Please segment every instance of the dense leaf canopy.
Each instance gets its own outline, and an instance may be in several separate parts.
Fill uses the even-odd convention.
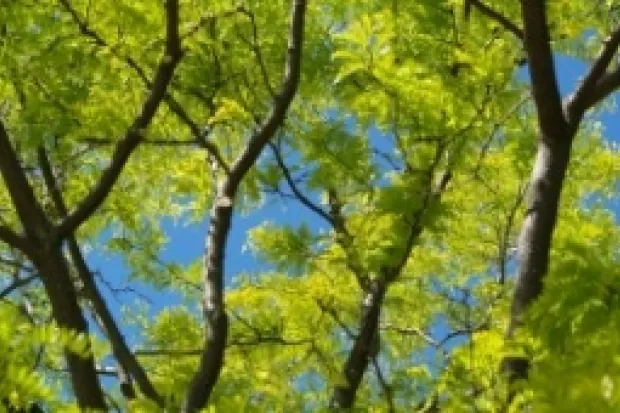
[[[63,411],[114,409],[121,411],[319,411],[352,406],[370,411],[614,411],[620,408],[620,297],[617,210],[620,156],[596,117],[620,83],[615,53],[620,43],[620,1],[464,0],[255,1],[0,0],[0,333],[0,401],[6,408]],[[243,246],[230,244],[227,237],[239,216],[254,214],[269,203],[292,209],[305,218],[288,225],[275,216],[248,231],[245,244],[263,269],[233,274],[225,266]],[[171,222],[180,227],[197,223],[205,227],[205,254],[189,264],[164,258]],[[562,101],[552,60],[559,57],[581,60],[591,69]],[[180,296],[173,305],[155,313],[138,294],[119,295],[115,302],[105,290],[121,282],[130,292],[148,286],[152,300]],[[113,274],[92,266],[93,255],[120,258],[127,274]]]

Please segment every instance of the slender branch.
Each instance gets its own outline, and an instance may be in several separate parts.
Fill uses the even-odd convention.
[[[127,131],[125,136],[116,146],[109,165],[103,172],[97,184],[75,209],[57,226],[56,236],[59,240],[72,233],[103,204],[133,152],[144,139],[144,135],[165,95],[174,73],[174,71],[182,56],[178,27],[179,19],[178,0],[166,0],[165,4],[166,12],[166,42],[165,51],[156,71],[150,92],[142,107],[141,111]],[[82,31],[87,34],[89,29],[79,18],[67,0],[60,0],[61,4],[70,12]]]
[[[475,7],[478,10],[483,14],[489,17],[497,22],[516,37],[521,40],[524,40],[524,35],[523,30],[519,28],[516,24],[511,21],[505,16],[491,7],[485,4],[479,0],[466,0],[465,4],[466,12],[466,18],[468,14],[467,12],[471,6]]]
[[[321,311],[329,315],[334,321],[345,333],[350,340],[354,340],[358,337],[345,322],[341,320],[336,310],[332,307],[326,304],[317,298],[316,302],[317,306],[321,309]]]
[[[38,278],[38,274],[34,274],[24,278],[17,278],[7,287],[0,291],[0,300],[2,300],[9,296],[9,295],[16,290],[29,284],[33,281]]]
[[[599,82],[605,74],[620,44],[620,25],[603,41],[602,48],[588,72],[576,90],[567,100],[565,105],[569,123],[576,127],[586,111],[591,105],[598,88]]]
[[[268,145],[274,155],[276,162],[281,170],[286,181],[290,189],[298,200],[303,205],[333,226],[335,226],[332,217],[315,204],[299,190],[292,176],[290,171],[286,165],[282,155],[276,145],[270,142]]]
[[[104,38],[91,28],[87,24],[70,5],[67,0],[60,1],[71,15],[74,21],[78,26],[82,34],[93,40],[98,46],[107,48],[119,59],[125,62],[127,66],[134,70],[138,76],[149,89],[154,90],[157,79],[157,75],[154,82],[151,81],[143,68],[139,65],[137,61],[130,56],[125,56],[120,54],[106,42]],[[209,152],[219,164],[222,169],[228,172],[228,166],[217,146],[213,143],[205,139],[204,135],[201,129],[191,118],[183,108],[168,91],[166,87],[162,98],[172,112],[189,128],[193,135],[197,144]],[[182,51],[180,45],[182,40],[179,36],[177,28],[175,33],[178,45],[179,61],[182,56]],[[225,12],[222,16],[229,16],[243,10],[241,7],[229,12]],[[170,38],[169,34],[166,39],[166,49],[170,46]],[[215,16],[211,16],[205,21],[211,21]],[[167,52],[166,55],[173,56]],[[198,25],[195,30],[201,27]]]
[[[193,413],[203,408],[207,403],[219,376],[223,363],[228,331],[228,320],[223,299],[224,275],[224,255],[232,217],[234,200],[240,183],[259,157],[265,146],[283,122],[290,105],[297,91],[300,77],[303,39],[306,5],[306,0],[296,0],[292,2],[288,48],[283,85],[280,92],[274,99],[272,109],[258,129],[252,134],[246,147],[230,168],[230,172],[217,188],[216,197],[211,211],[210,226],[207,238],[204,260],[204,295],[205,341],[204,348],[199,367],[190,384],[182,411],[186,413]]]
[[[141,145],[145,145],[161,147],[173,147],[196,146],[197,144],[195,139],[188,140],[168,139],[144,139]],[[113,144],[117,142],[117,139],[107,138],[85,137],[83,138],[78,138],[76,141],[80,143],[91,144],[89,145],[105,146]]]
[[[263,79],[263,82],[269,93],[271,97],[275,97],[275,92],[271,84],[271,83],[266,65],[264,61],[259,43],[258,29],[254,13],[250,10],[242,9],[242,13],[246,15],[250,21],[252,28],[252,41],[247,40],[242,36],[240,36],[245,43],[249,45],[255,56]]]
[[[441,343],[436,340],[420,328],[414,327],[401,327],[386,323],[381,325],[380,328],[387,331],[392,331],[402,335],[414,335],[419,337],[429,345],[438,350],[446,357],[449,353],[443,347]]]
[[[620,66],[614,70],[603,75],[592,91],[587,100],[585,100],[584,105],[588,108],[592,107],[599,103],[610,95],[620,87]]]
[[[124,338],[94,280],[93,275],[88,266],[76,239],[74,234],[69,234],[67,238],[69,253],[88,298],[91,302],[95,312],[99,319],[103,331],[110,341],[113,353],[123,370],[129,372],[136,381],[138,386],[145,396],[163,406],[163,399],[158,393],[148,377],[145,371],[131,352]],[[54,203],[55,207],[63,218],[67,213],[67,208],[58,185],[46,152],[43,148],[38,148],[38,157],[46,187]]]
[[[373,357],[372,361],[378,381],[383,391],[386,402],[388,405],[388,413],[394,413],[396,410],[394,403],[393,391],[392,387],[385,377],[383,373],[379,363],[377,357]]]

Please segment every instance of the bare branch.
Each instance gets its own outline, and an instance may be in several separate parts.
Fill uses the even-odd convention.
[[[466,0],[465,5],[467,11],[469,7],[473,6],[483,14],[489,17],[497,22],[516,37],[521,40],[524,40],[524,35],[523,30],[519,28],[516,24],[511,21],[505,16],[479,0]],[[466,17],[468,17],[466,13]]]
[[[178,27],[179,21],[178,0],[166,0],[165,4],[166,12],[166,44],[165,51],[156,71],[150,92],[142,107],[141,111],[127,131],[125,136],[117,145],[113,153],[110,164],[103,172],[99,181],[72,213],[58,225],[56,236],[60,239],[70,234],[95,212],[106,199],[132,153],[143,140],[145,132],[154,117],[158,107],[165,95],[173,75],[174,71],[182,56]],[[89,29],[79,18],[67,0],[60,0],[63,5],[73,16],[83,33],[89,35]]]
[[[12,145],[7,131],[3,123],[0,120],[0,172],[10,196],[27,236],[36,239],[40,239],[44,238],[51,225],[47,219],[21,166],[17,154]],[[0,239],[26,252],[27,252],[27,243],[22,237],[5,227],[0,227]]]
[[[378,380],[384,394],[384,396],[388,405],[388,413],[394,413],[396,410],[394,403],[394,400],[392,386],[388,382],[383,373],[379,363],[377,357],[373,357],[372,361],[375,371]]]
[[[69,234],[67,238],[69,253],[82,283],[87,297],[91,302],[100,322],[103,331],[111,343],[112,351],[122,368],[132,375],[143,394],[163,407],[163,399],[157,392],[143,368],[131,352],[127,344],[95,282],[93,275],[89,268],[78,244],[74,234]],[[63,218],[67,215],[67,208],[56,180],[50,162],[44,149],[39,147],[38,152],[39,162],[47,189],[53,201],[56,208]]]
[[[145,145],[161,147],[187,147],[196,146],[197,144],[196,140],[160,139],[144,139],[141,145]],[[77,142],[91,145],[102,146],[106,146],[111,145],[117,142],[117,139],[109,138],[85,137],[76,139]]]
[[[281,170],[286,181],[290,189],[301,204],[305,206],[310,210],[333,226],[335,226],[331,216],[316,205],[300,191],[292,177],[290,170],[287,167],[280,151],[275,144],[269,143],[268,145],[272,151],[277,164]]]
[[[10,246],[20,250],[26,254],[30,249],[29,241],[24,237],[20,235],[15,232],[10,228],[6,226],[0,226],[0,240]]]
[[[620,88],[620,66],[611,72],[606,73],[602,75],[592,92],[584,103],[586,108],[590,108],[599,103],[609,96],[619,88]]]
[[[216,145],[206,139],[201,129],[191,118],[183,108],[177,101],[168,91],[166,86],[162,100],[169,106],[169,108],[190,130],[199,146],[208,151],[216,160],[221,168],[227,172],[229,168],[227,164]],[[148,89],[155,90],[155,82],[152,82],[144,69],[139,65],[137,61],[130,56],[125,56],[118,53],[114,48],[110,48],[108,43],[95,31],[91,29],[85,21],[81,19],[77,13],[69,4],[67,0],[61,0],[62,3],[69,12],[73,19],[80,29],[81,33],[94,41],[98,46],[110,49],[114,56],[123,61],[132,69],[133,69]],[[182,38],[185,38],[192,35],[194,30],[198,30],[204,22],[212,21],[216,16],[208,16],[196,26]],[[231,11],[225,12],[220,16],[224,17],[229,16],[244,10],[240,7]],[[177,32],[179,59],[180,60],[182,53],[180,45],[182,39]],[[170,42],[170,36],[167,36],[166,47],[168,47]]]
[[[207,238],[204,262],[204,311],[206,328],[205,335],[205,343],[198,370],[192,380],[184,403],[183,412],[192,413],[202,409],[206,404],[217,381],[222,367],[228,332],[228,317],[225,311],[223,296],[224,270],[224,256],[233,210],[234,199],[241,181],[256,161],[266,145],[283,122],[289,107],[296,93],[300,77],[302,51],[306,4],[306,0],[296,0],[292,2],[288,48],[283,85],[280,92],[274,99],[272,109],[263,122],[250,138],[246,147],[230,168],[230,172],[217,188],[216,197],[211,212],[210,226]]]
[[[620,25],[603,41],[602,48],[588,72],[576,90],[567,100],[565,104],[568,120],[575,129],[588,108],[602,98],[596,96],[601,93],[599,83],[603,78],[620,44]],[[614,89],[610,89],[605,95]]]
[[[29,284],[33,281],[38,278],[38,274],[34,274],[24,278],[17,278],[8,286],[1,291],[0,292],[0,300],[2,300],[9,296],[13,292],[16,290]]]

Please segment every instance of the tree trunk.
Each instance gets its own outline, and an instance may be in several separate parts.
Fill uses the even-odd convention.
[[[553,232],[556,223],[563,184],[569,163],[572,139],[567,132],[560,132],[557,137],[540,139],[537,154],[531,179],[530,194],[525,220],[523,224],[518,244],[519,268],[515,291],[513,298],[511,316],[507,337],[511,339],[521,323],[523,314],[532,303],[542,292],[544,277],[548,270],[550,252]],[[517,357],[511,357],[504,360],[504,369],[511,380],[527,378],[528,361]],[[565,130],[562,124],[558,129]]]

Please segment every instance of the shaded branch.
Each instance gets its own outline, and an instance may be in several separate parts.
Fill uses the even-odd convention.
[[[166,0],[165,4],[166,14],[166,43],[164,55],[161,59],[155,74],[149,94],[142,107],[141,111],[127,131],[125,136],[115,147],[109,166],[104,170],[97,184],[70,214],[56,227],[56,236],[59,240],[72,233],[103,204],[133,152],[144,139],[144,135],[165,95],[174,73],[174,71],[182,56],[178,27],[179,21],[178,0]],[[78,16],[67,0],[60,0],[61,4],[70,12],[83,33],[92,38],[92,32]]]
[[[11,284],[0,291],[0,300],[2,300],[9,296],[13,292],[18,289],[27,285],[38,278],[38,274],[34,274],[24,278],[16,278]]]
[[[10,246],[20,250],[25,253],[28,253],[30,246],[28,240],[24,237],[20,235],[15,232],[10,228],[2,225],[0,228],[0,240]]]
[[[206,139],[202,130],[191,118],[183,108],[166,89],[162,99],[168,106],[171,111],[189,128],[195,139],[195,143],[210,153],[220,165],[221,168],[228,172],[228,166],[216,145]],[[61,2],[69,12],[83,34],[94,41],[98,46],[108,48],[114,56],[123,61],[132,69],[149,89],[154,89],[157,78],[153,83],[149,78],[144,69],[131,56],[121,55],[113,48],[95,31],[90,28],[85,21],[81,19],[75,10],[71,8],[67,0],[61,0]],[[177,30],[176,37],[178,41],[179,61],[183,52],[180,47],[181,40],[190,36],[206,22],[215,20],[215,16],[207,16],[199,21],[198,25],[191,28],[189,32],[180,37]],[[239,7],[236,9],[222,13],[221,17],[226,17],[242,11],[244,8]],[[167,36],[166,44],[166,48],[168,48],[171,36]]]
[[[524,40],[524,35],[523,30],[519,28],[516,24],[511,21],[505,16],[491,7],[485,4],[479,0],[465,0],[465,17],[468,18],[469,11],[472,6],[479,10],[480,12],[498,23],[507,30],[520,40]]]
[[[252,135],[243,151],[230,168],[230,172],[218,186],[213,206],[211,210],[210,224],[204,259],[204,295],[205,341],[199,367],[191,382],[184,402],[182,411],[186,413],[195,412],[203,408],[207,403],[219,376],[222,367],[228,332],[228,320],[223,299],[224,275],[224,255],[233,212],[233,204],[240,183],[250,169],[255,163],[265,146],[284,121],[288,109],[297,91],[300,77],[303,39],[306,5],[306,0],[296,0],[292,3],[288,47],[286,58],[284,80],[279,94],[275,96],[272,108],[264,121]]]
[[[331,216],[314,203],[300,191],[291,175],[290,171],[286,165],[282,155],[276,145],[270,142],[268,144],[281,171],[290,189],[301,204],[329,223],[332,226],[336,226]]]
[[[67,237],[68,248],[71,259],[83,284],[86,295],[92,304],[103,331],[111,344],[113,354],[121,366],[123,371],[130,373],[137,383],[143,394],[163,407],[163,399],[158,393],[148,377],[145,371],[131,352],[125,340],[96,284],[92,273],[89,268],[73,233]],[[65,217],[67,213],[67,208],[53,173],[53,170],[44,148],[38,148],[38,157],[46,187],[60,216]]]
[[[384,396],[388,405],[388,413],[394,413],[396,410],[394,403],[394,400],[392,386],[388,382],[384,375],[378,362],[377,357],[373,357],[372,361],[375,371],[378,380],[384,394]]]
[[[620,66],[614,70],[603,75],[600,79],[584,104],[586,108],[590,108],[599,103],[617,90],[620,86]]]
[[[534,102],[538,113],[539,126],[541,130],[543,139],[550,139],[554,136],[558,136],[567,125],[564,116],[553,60],[550,35],[547,21],[546,0],[521,0],[521,5],[524,22],[524,43],[529,63],[532,89]]]
[[[47,219],[43,210],[40,204],[37,200],[34,192],[22,168],[16,152],[12,145],[7,131],[2,121],[0,121],[0,173],[4,181],[10,197],[15,207],[22,225],[30,242],[32,238],[39,240],[45,238],[47,232],[50,228],[50,223]],[[30,248],[27,241],[12,231],[5,227],[0,227],[0,238],[5,242],[18,248],[27,253]]]
[[[591,66],[589,71],[575,91],[567,100],[565,105],[569,123],[576,128],[584,114],[593,104],[601,100],[600,93],[602,92],[599,85],[620,45],[620,25],[603,41],[601,50]],[[616,88],[605,89],[604,96]],[[615,82],[617,87],[619,82]]]

